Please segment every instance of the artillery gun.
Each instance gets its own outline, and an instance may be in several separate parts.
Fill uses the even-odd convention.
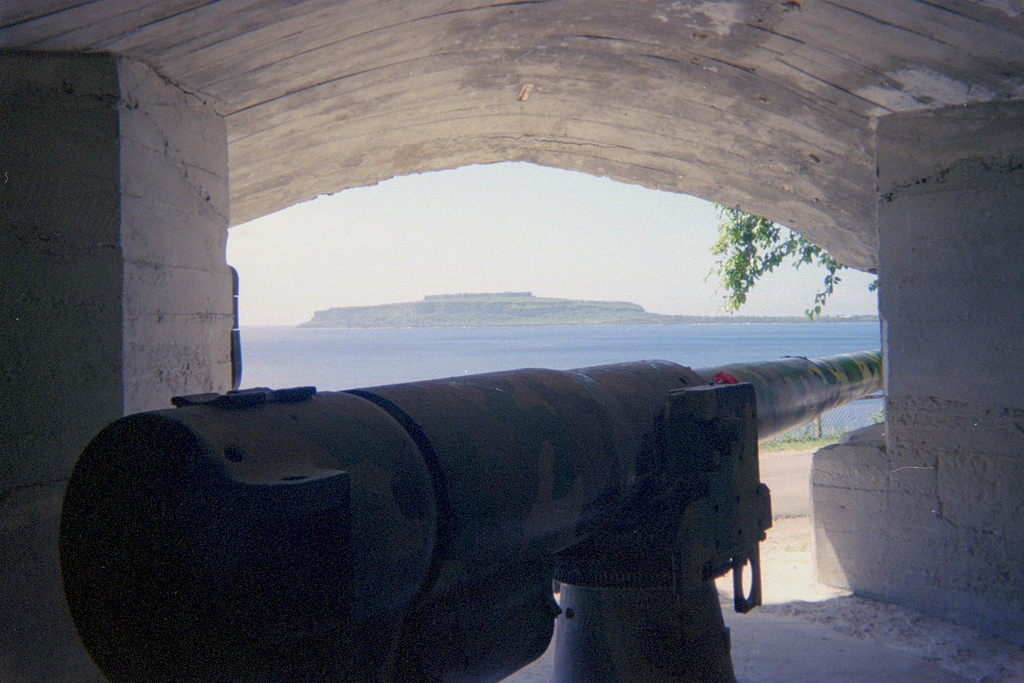
[[[659,360],[562,371],[528,369],[338,392],[257,389],[174,398],[176,408],[127,416],[104,429],[84,450],[68,483],[60,525],[61,569],[67,601],[78,633],[96,664],[111,681],[334,683],[353,681],[498,681],[542,655],[556,631],[555,681],[680,681],[732,683],[734,676],[714,579],[733,571],[737,611],[760,605],[759,545],[771,523],[769,491],[759,479],[757,442],[812,419],[826,409],[877,392],[882,382],[880,354],[861,353],[816,360],[796,358],[695,370]],[[562,585],[558,603],[552,596],[552,579]],[[749,566],[749,590],[741,573]]]

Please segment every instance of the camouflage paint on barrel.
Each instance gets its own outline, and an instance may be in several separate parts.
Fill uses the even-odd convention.
[[[883,389],[882,359],[880,351],[852,353],[817,359],[798,357],[787,357],[778,360],[731,364],[695,370],[706,382],[715,383],[715,375],[753,384],[757,398],[758,440],[762,441],[807,423],[823,412],[848,402],[869,396]]]

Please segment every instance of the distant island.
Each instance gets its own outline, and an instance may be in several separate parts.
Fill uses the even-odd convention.
[[[421,301],[367,306],[337,307],[315,312],[313,318],[298,326],[308,328],[371,328],[512,326],[717,324],[761,322],[811,322],[805,317],[700,316],[666,315],[647,312],[642,306],[627,302],[588,301],[538,297],[529,292],[429,295]],[[877,320],[877,316],[847,316],[824,318],[828,321],[864,322]]]

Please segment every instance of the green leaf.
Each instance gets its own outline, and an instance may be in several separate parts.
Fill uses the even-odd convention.
[[[765,218],[748,214],[739,210],[716,205],[721,223],[718,227],[719,236],[710,251],[714,255],[720,257],[715,267],[708,273],[708,277],[717,276],[724,291],[724,309],[730,313],[735,312],[746,303],[748,294],[760,279],[788,260],[797,268],[804,264],[819,265],[827,270],[820,292],[815,293],[813,306],[804,312],[811,319],[818,317],[841,279],[836,272],[846,268],[818,246],[786,228],[781,228]],[[869,288],[870,292],[877,289],[877,280]]]

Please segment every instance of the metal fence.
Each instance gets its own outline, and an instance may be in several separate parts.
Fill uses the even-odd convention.
[[[811,441],[821,439],[836,439],[844,433],[884,421],[884,395],[878,394],[872,396],[856,400],[825,412],[812,422],[770,439],[767,443]]]

